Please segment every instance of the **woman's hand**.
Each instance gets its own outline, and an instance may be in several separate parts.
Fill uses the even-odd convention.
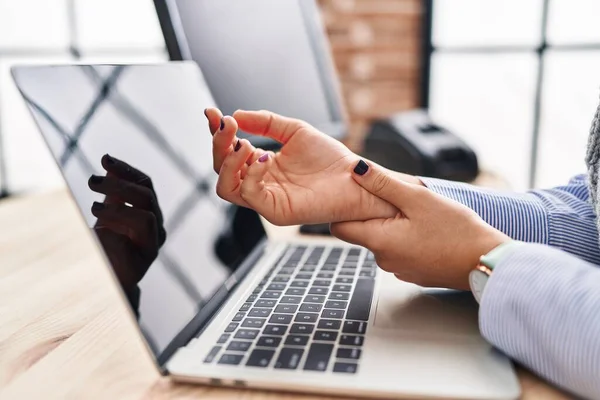
[[[220,197],[233,203],[254,209],[272,223],[279,225],[332,222],[387,217],[395,215],[397,210],[386,201],[375,196],[353,182],[350,172],[359,158],[341,143],[319,131],[307,123],[296,119],[287,118],[267,111],[236,111],[232,117],[223,117],[218,109],[207,109],[206,113],[213,136],[213,148],[214,168],[219,174],[217,192]],[[255,148],[246,140],[235,139],[238,126],[243,132],[272,138],[283,144],[281,151],[274,153]]]
[[[396,275],[399,279],[429,287],[442,287],[469,290],[468,274],[477,264],[480,256],[486,254],[501,243],[510,240],[507,236],[484,222],[474,211],[458,203],[443,197],[423,187],[396,179],[387,171],[375,164],[367,164],[361,161],[352,175],[358,184],[373,194],[393,204],[400,211],[392,218],[375,219],[362,222],[344,222],[331,225],[331,231],[333,235],[345,241],[366,247],[374,253],[378,265],[383,269]]]

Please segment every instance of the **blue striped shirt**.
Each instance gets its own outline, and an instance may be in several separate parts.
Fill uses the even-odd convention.
[[[430,178],[421,178],[424,184],[432,190],[472,208],[487,222],[514,239],[530,243],[515,249],[498,263],[485,289],[480,308],[480,330],[485,338],[509,356],[560,387],[587,398],[600,399],[600,267],[600,249],[595,214],[590,202],[586,178],[582,175],[574,178],[567,185],[548,190],[535,190],[525,193],[513,193],[498,191]]]

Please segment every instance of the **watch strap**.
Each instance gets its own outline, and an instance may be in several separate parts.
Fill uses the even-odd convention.
[[[492,271],[495,267],[505,255],[513,251],[517,247],[521,245],[522,243],[518,241],[514,241],[510,240],[512,241],[505,242],[496,247],[486,254],[480,257],[480,264],[481,264],[487,267]]]

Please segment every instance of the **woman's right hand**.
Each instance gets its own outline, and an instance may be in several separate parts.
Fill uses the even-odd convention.
[[[351,172],[359,157],[338,141],[326,135],[304,121],[285,117],[266,111],[236,111],[232,116],[223,117],[219,109],[206,109],[206,113],[213,138],[214,170],[219,173],[217,192],[220,197],[235,204],[253,209],[274,224],[281,225],[320,223],[390,217],[396,214],[396,208],[355,184],[351,177]],[[266,152],[251,145],[248,140],[234,138],[238,128],[245,132],[274,139],[283,145],[279,153]]]

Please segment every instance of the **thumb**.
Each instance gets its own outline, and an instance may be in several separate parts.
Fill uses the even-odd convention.
[[[285,117],[275,113],[266,110],[254,111],[238,110],[233,114],[233,118],[237,121],[239,128],[243,131],[251,134],[263,136],[271,138],[283,144],[287,143],[297,131],[306,126],[306,123],[297,119]]]
[[[352,176],[356,182],[369,192],[395,206],[404,212],[416,205],[419,200],[418,195],[420,187],[393,177],[389,171],[374,163],[360,160],[354,168]]]

